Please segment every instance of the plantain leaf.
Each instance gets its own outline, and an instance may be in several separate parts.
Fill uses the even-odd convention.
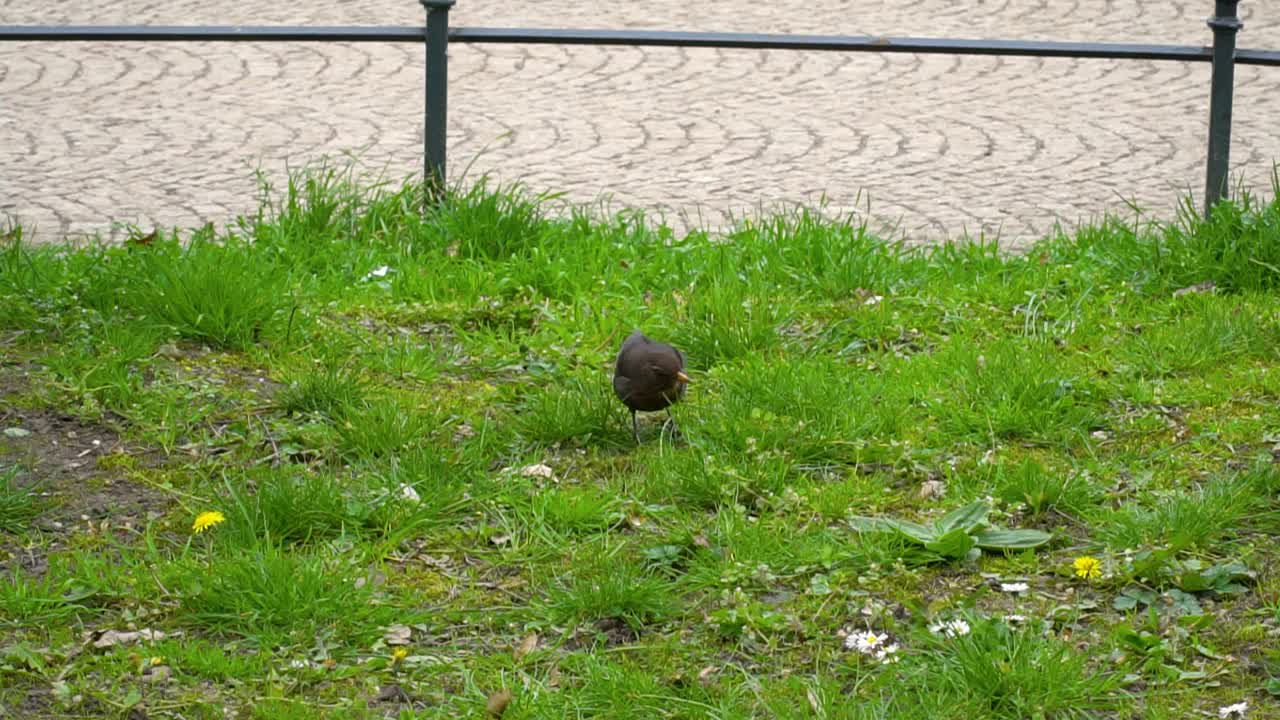
[[[938,534],[945,534],[957,529],[972,533],[986,526],[991,507],[986,501],[979,500],[953,511],[942,518],[937,522]]]
[[[935,540],[925,544],[925,548],[947,558],[957,560],[966,558],[975,547],[975,539],[962,529],[956,529],[940,536]]]
[[[939,536],[931,528],[912,522],[887,518],[875,518],[856,516],[849,520],[854,529],[860,532],[871,532],[882,531],[897,532],[918,543],[923,544],[934,541]]]
[[[976,534],[976,543],[979,548],[993,550],[1013,550],[1033,548],[1046,544],[1053,537],[1048,533],[1036,530],[1024,529],[988,529]]]

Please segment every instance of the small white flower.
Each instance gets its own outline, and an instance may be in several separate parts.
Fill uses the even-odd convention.
[[[1224,719],[1234,717],[1244,718],[1248,707],[1247,701],[1241,701],[1241,702],[1219,708],[1218,713],[1218,718]]]
[[[853,650],[855,649],[864,654],[873,654],[878,648],[884,644],[886,636],[882,635],[878,635],[873,632],[868,631],[852,633],[846,638],[845,643],[847,649]]]
[[[366,282],[378,278],[382,278],[394,271],[393,269],[388,266],[381,266],[371,271],[362,278],[362,281]]]
[[[956,637],[968,635],[971,629],[969,624],[964,619],[957,619],[933,624],[928,628],[932,633],[942,635],[946,637]]]
[[[876,651],[874,655],[876,659],[885,664],[892,664],[897,662],[901,659],[897,654],[900,647],[895,643],[886,646]]]
[[[1016,624],[1025,622],[1029,619],[1026,616],[1018,614],[1012,614],[1002,617],[1007,622]]]
[[[1018,593],[1026,592],[1029,588],[1029,585],[1024,582],[1015,582],[1013,583],[1001,583],[1000,588],[1001,592]]]
[[[420,497],[414,488],[407,484],[402,483],[399,488],[401,497],[405,501],[416,504],[420,502]]]

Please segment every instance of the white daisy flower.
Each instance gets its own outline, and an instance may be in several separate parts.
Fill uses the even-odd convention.
[[[956,637],[968,635],[971,629],[969,624],[964,619],[957,619],[933,624],[928,628],[932,633],[942,635],[946,637]]]
[[[1000,583],[1000,589],[1002,592],[1015,593],[1020,593],[1025,592],[1029,589],[1029,585],[1024,582],[1016,582],[1012,583]]]
[[[879,661],[885,664],[892,664],[897,662],[901,659],[897,654],[899,649],[899,645],[895,643],[886,646],[875,652],[875,658]]]
[[[884,644],[886,636],[877,634],[871,631],[851,633],[846,639],[845,644],[846,648],[852,650],[857,650],[864,654],[873,654],[878,648]]]

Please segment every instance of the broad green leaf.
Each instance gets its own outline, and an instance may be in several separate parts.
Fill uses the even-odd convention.
[[[1125,611],[1134,609],[1138,603],[1137,599],[1128,595],[1120,595],[1115,598],[1113,602],[1113,606],[1116,610]]]
[[[1229,656],[1219,652],[1201,643],[1192,642],[1192,647],[1201,655],[1212,660],[1226,660]]]
[[[961,529],[970,533],[986,526],[987,520],[991,507],[986,501],[976,501],[966,506],[956,509],[939,520],[936,524],[940,535],[945,534],[957,529]]]
[[[889,519],[885,521],[889,526],[906,536],[917,542],[926,544],[937,540],[940,536],[932,529],[920,524],[907,521]]]
[[[1173,606],[1183,614],[1200,615],[1203,611],[1199,602],[1193,594],[1185,593],[1175,588],[1170,590],[1165,594],[1173,601]]]
[[[1003,530],[999,529],[989,529],[976,534],[976,545],[982,549],[1001,550],[1010,550],[1034,548],[1046,544],[1053,537],[1048,533],[1036,530],[1022,529]]]
[[[853,529],[859,532],[872,532],[889,531],[893,529],[887,526],[884,519],[862,516],[853,516],[849,518],[849,523]]]
[[[933,541],[925,544],[926,549],[952,559],[964,559],[975,546],[975,539],[962,529],[956,529],[942,535]]]
[[[1212,615],[1185,615],[1177,618],[1177,624],[1182,627],[1192,630],[1202,630],[1208,628],[1213,624],[1215,617]]]
[[[1198,570],[1191,570],[1182,574],[1178,580],[1178,585],[1181,590],[1188,592],[1201,592],[1210,589],[1213,585],[1212,579]]]
[[[925,526],[915,523],[887,518],[873,518],[861,516],[856,516],[850,519],[850,523],[854,529],[860,532],[898,532],[921,544],[930,542],[936,539],[937,535],[933,530]]]
[[[830,582],[828,576],[824,574],[817,574],[811,577],[810,584],[810,588],[809,592],[814,595],[823,596],[831,594]]]

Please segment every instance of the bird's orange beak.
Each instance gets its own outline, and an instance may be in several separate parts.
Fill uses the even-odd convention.
[[[676,375],[677,380],[683,383],[690,383],[691,381],[688,375],[682,371],[678,371]]]

